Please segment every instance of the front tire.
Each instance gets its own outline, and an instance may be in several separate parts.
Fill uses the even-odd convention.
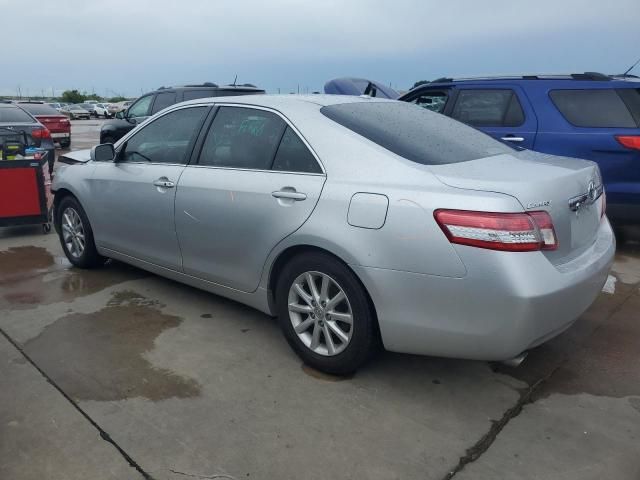
[[[313,252],[294,257],[283,269],[278,279],[276,289],[276,303],[280,326],[289,344],[305,363],[316,369],[330,374],[343,375],[353,373],[371,357],[377,348],[376,320],[365,291],[355,274],[342,263],[330,255]]]
[[[62,199],[56,210],[57,215],[56,222],[57,229],[63,251],[70,262],[77,267],[87,269],[96,268],[102,266],[107,259],[98,254],[95,244],[92,229],[86,214],[84,210],[76,198],[68,196]]]

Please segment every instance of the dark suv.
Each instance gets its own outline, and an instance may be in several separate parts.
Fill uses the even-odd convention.
[[[250,84],[219,86],[211,82],[207,82],[199,85],[190,85],[171,87],[161,87],[157,90],[139,97],[127,110],[117,113],[115,119],[104,122],[100,132],[100,143],[114,143],[147,118],[165,108],[177,103],[199,98],[259,94],[266,92]]]
[[[461,79],[442,78],[415,88],[404,95],[400,99],[449,116],[475,127],[505,143],[549,154],[589,159],[598,163],[605,183],[607,199],[607,214],[615,225],[640,224],[640,79],[632,76],[611,76],[593,72],[549,76],[539,75]]]

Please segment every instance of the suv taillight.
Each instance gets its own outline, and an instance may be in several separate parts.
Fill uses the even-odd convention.
[[[495,250],[516,252],[546,250],[554,250],[558,248],[558,242],[550,215],[545,211],[538,211],[523,213],[500,213],[441,209],[434,212],[435,219],[449,240],[453,243]]]
[[[636,135],[616,135],[615,137],[617,141],[625,147],[636,150],[640,150],[640,136]]]
[[[65,118],[61,118],[60,120],[59,118],[59,124],[66,125],[70,124],[70,122],[69,120]]]
[[[48,129],[44,128],[36,128],[31,131],[31,135],[33,139],[43,140],[44,139],[51,139],[51,135]]]

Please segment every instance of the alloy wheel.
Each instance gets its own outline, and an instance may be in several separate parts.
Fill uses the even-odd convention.
[[[70,255],[75,258],[80,258],[85,250],[85,230],[81,219],[78,213],[74,208],[69,207],[64,210],[62,216],[62,220],[61,224],[63,240],[66,248]]]
[[[336,280],[321,272],[315,271],[310,271],[301,274],[294,281],[289,289],[288,302],[289,317],[296,334],[306,347],[317,354],[325,356],[333,356],[339,354],[348,346],[353,334],[353,316],[350,303],[345,292]]]

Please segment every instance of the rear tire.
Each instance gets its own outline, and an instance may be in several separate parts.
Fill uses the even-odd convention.
[[[76,198],[71,196],[66,196],[60,202],[56,209],[56,225],[61,245],[66,256],[73,265],[80,268],[88,269],[100,267],[106,262],[106,258],[98,254],[95,244],[92,229],[86,213]]]
[[[327,254],[313,252],[294,257],[282,270],[277,280],[276,293],[276,303],[279,322],[285,337],[292,348],[307,365],[326,373],[340,375],[353,373],[367,361],[378,348],[376,319],[363,286],[353,272],[337,259]]]

